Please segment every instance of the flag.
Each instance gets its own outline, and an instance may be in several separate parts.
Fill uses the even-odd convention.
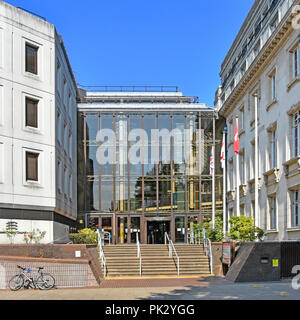
[[[238,120],[236,119],[235,131],[234,136],[234,152],[237,156],[239,153],[240,146],[239,142],[239,138],[238,125]]]
[[[210,158],[210,176],[213,176],[214,168],[214,150],[212,147]]]
[[[223,135],[223,139],[221,149],[221,154],[220,156],[221,166],[223,170],[225,167],[225,159],[226,161],[225,156],[225,135]]]

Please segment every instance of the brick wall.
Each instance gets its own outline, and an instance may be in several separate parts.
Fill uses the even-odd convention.
[[[7,289],[9,280],[15,275],[20,272],[16,265],[21,265],[22,267],[31,269],[31,272],[26,274],[30,277],[37,278],[38,274],[36,268],[39,267],[44,267],[43,273],[50,273],[55,279],[56,287],[59,288],[91,287],[96,287],[98,284],[87,260],[76,261],[68,260],[57,260],[33,258],[2,257],[0,257],[0,289]]]
[[[7,283],[12,276],[18,273],[17,264],[27,268],[33,268],[41,266],[45,268],[45,272],[49,272],[55,277],[56,281],[57,287],[94,287],[99,285],[102,278],[100,266],[98,259],[98,250],[96,245],[49,245],[36,244],[32,245],[0,245],[0,288],[7,287]],[[80,257],[76,256],[76,252],[80,252]]]

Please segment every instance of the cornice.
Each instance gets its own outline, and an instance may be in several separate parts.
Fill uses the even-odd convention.
[[[264,71],[266,67],[273,58],[276,52],[281,48],[283,43],[294,31],[292,27],[292,20],[295,15],[296,14],[292,14],[292,6],[287,13],[286,16],[280,23],[277,30],[273,33],[264,46],[247,71],[235,88],[231,93],[219,111],[220,115],[226,117],[235,107],[237,103],[253,85],[258,76]]]

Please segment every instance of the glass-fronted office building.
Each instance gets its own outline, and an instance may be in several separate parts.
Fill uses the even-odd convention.
[[[89,227],[98,228],[109,233],[113,243],[136,243],[137,232],[141,243],[163,243],[166,231],[174,242],[186,242],[189,230],[193,229],[193,225],[212,215],[212,176],[210,172],[210,157],[214,146],[216,155],[220,154],[223,126],[223,121],[219,120],[215,111],[205,105],[198,103],[197,98],[184,96],[175,88],[123,87],[116,91],[106,88],[98,88],[94,91],[83,91],[78,116],[78,207],[80,219]],[[215,161],[216,210],[222,212],[222,173],[219,161]]]

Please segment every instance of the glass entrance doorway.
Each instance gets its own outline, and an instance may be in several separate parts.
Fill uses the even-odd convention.
[[[156,222],[158,221],[149,221],[147,224],[147,243],[150,244],[164,244],[164,239],[166,231],[168,234],[170,231],[170,222],[168,221]]]

